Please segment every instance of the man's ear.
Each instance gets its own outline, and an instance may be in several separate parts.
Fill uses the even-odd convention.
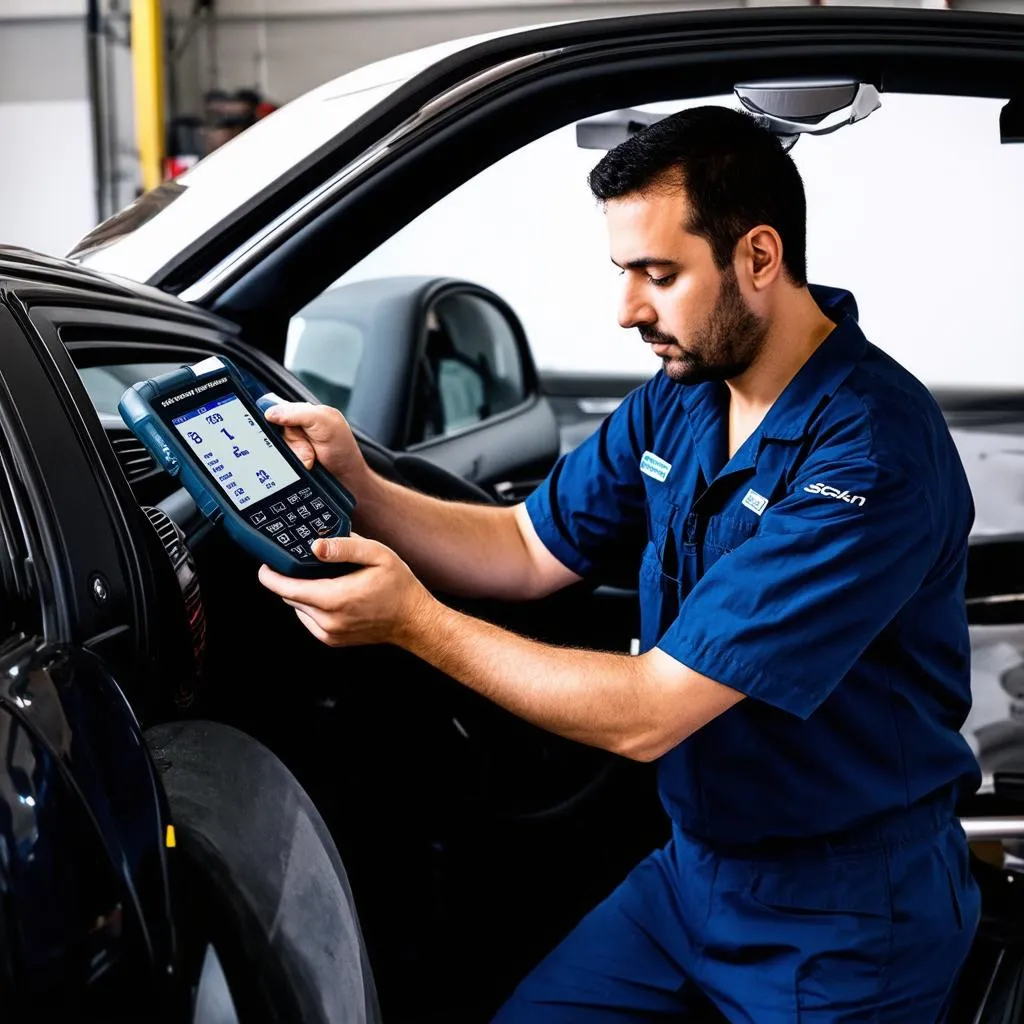
[[[782,270],[782,242],[777,230],[767,225],[759,225],[748,232],[737,242],[737,272],[742,272],[754,290],[763,290],[773,283],[779,276]]]

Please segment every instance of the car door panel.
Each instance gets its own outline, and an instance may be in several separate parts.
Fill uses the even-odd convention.
[[[561,450],[565,452],[577,446],[599,427],[601,422],[614,411],[629,392],[646,383],[650,376],[636,375],[571,373],[550,371],[541,373],[541,388],[553,408],[559,427]]]
[[[517,496],[540,481],[553,465],[557,454],[558,436],[555,416],[547,402],[539,398],[531,401],[528,406],[439,440],[419,445],[410,450],[472,482],[491,489],[504,498],[509,492],[508,484],[518,488],[515,492]]]

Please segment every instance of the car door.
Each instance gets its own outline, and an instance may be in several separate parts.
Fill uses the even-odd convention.
[[[5,1008],[70,1019],[85,1016],[124,1018],[150,1006],[154,1019],[164,1020],[187,1004],[187,993],[177,985],[173,924],[169,915],[167,806],[126,694],[136,688],[138,667],[132,642],[135,609],[127,598],[125,553],[100,526],[110,510],[95,479],[87,472],[80,442],[24,328],[24,309],[6,280],[0,305],[0,750],[4,751],[0,771],[0,882],[4,895],[0,926],[0,987],[6,983]]]
[[[629,392],[643,385],[648,378],[642,375],[548,371],[540,374],[541,388],[553,410],[558,424],[560,443],[562,452],[571,450],[597,429],[601,422],[614,411]]]

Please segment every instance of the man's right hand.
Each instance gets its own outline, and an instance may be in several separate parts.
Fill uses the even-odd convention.
[[[267,408],[265,415],[268,422],[284,427],[284,441],[309,470],[316,461],[346,486],[357,485],[360,478],[369,471],[349,425],[340,411],[327,405],[315,405],[306,402],[296,403],[282,402]]]
[[[543,596],[580,579],[549,552],[537,535],[524,506],[497,506],[440,500],[371,472],[342,413],[330,406],[305,403],[281,403],[266,409],[266,420],[284,428],[284,440],[308,469],[317,461],[353,493],[359,504],[354,525],[361,533],[390,547],[426,586],[452,596],[491,598],[516,601]]]

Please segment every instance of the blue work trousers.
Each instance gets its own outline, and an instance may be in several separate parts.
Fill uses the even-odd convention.
[[[767,1024],[874,1022],[886,1024],[926,1024],[944,1019],[956,978],[971,945],[979,917],[980,893],[969,871],[966,836],[946,804],[919,806],[889,822],[837,840],[809,840],[759,854],[713,849],[676,829],[668,845],[649,856],[534,969],[495,1017],[495,1024],[592,1024],[652,1021],[722,1021]]]

